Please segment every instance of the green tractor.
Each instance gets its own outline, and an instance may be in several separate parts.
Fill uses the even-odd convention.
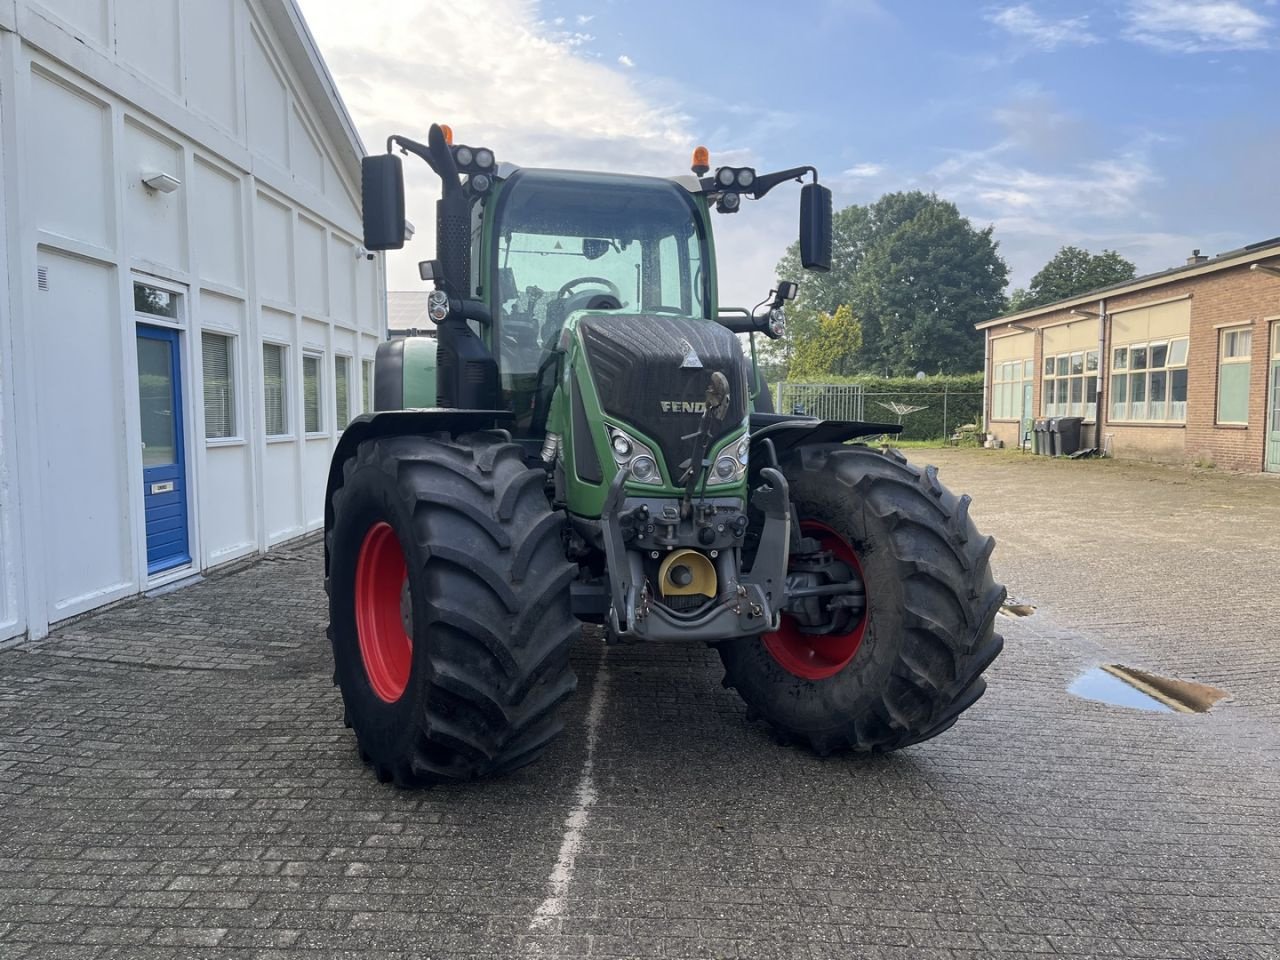
[[[898,426],[775,413],[754,363],[756,334],[778,338],[795,283],[782,282],[756,310],[719,308],[710,212],[730,214],[787,181],[802,181],[799,240],[805,269],[828,270],[831,256],[831,195],[811,166],[764,174],[747,167],[710,169],[705,149],[695,152],[693,176],[662,178],[519,168],[432,125],[426,144],[393,135],[384,154],[363,161],[364,240],[369,251],[400,248],[407,233],[401,153],[419,156],[440,177],[436,259],[421,263],[435,338],[398,331],[377,350],[374,411],[348,425],[333,457],[326,498],[326,571],[335,677],[362,756],[382,780],[408,786],[504,773],[534,760],[562,728],[557,709],[577,686],[569,655],[582,623],[599,624],[608,643],[706,643],[718,650],[730,686],[779,737],[819,752],[892,750],[939,735],[984,693],[983,672],[1003,646],[992,625],[1005,594],[988,566],[994,541],[976,532],[968,504],[899,454],[852,441],[898,432]]]

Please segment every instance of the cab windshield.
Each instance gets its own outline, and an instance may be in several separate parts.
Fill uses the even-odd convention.
[[[508,181],[498,199],[494,267],[496,336],[494,346],[499,361],[505,399],[523,423],[544,362],[550,357],[566,318],[576,310],[610,310],[620,313],[707,317],[709,304],[704,266],[706,243],[692,197],[681,186],[665,180],[598,174],[520,171]]]

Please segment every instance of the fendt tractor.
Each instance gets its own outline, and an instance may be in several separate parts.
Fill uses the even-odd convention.
[[[831,195],[810,165],[772,173],[710,164],[705,147],[694,152],[693,175],[662,178],[520,167],[495,161],[492,149],[454,144],[448,129],[433,124],[426,143],[392,135],[385,153],[362,160],[364,243],[370,252],[402,247],[407,229],[401,153],[423,159],[443,183],[436,209],[436,258],[420,265],[434,337],[398,330],[376,351],[373,411],[347,426],[332,461],[326,498],[326,574],[335,675],[360,752],[381,780],[407,786],[503,773],[532,761],[562,728],[557,709],[577,686],[569,655],[583,623],[598,624],[607,643],[706,643],[718,650],[729,686],[778,737],[818,752],[893,750],[937,736],[984,693],[982,673],[1002,649],[993,621],[1005,595],[988,566],[994,541],[976,532],[965,496],[957,497],[895,450],[856,442],[898,432],[899,426],[774,413],[754,359],[756,336],[781,337],[795,282],[781,282],[755,310],[719,307],[711,212],[731,214],[788,181],[801,182],[799,249],[804,269],[826,271],[831,261]]]

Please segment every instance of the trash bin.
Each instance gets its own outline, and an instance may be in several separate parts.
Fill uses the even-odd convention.
[[[1054,433],[1054,456],[1068,456],[1075,453],[1080,449],[1083,417],[1060,417],[1054,421],[1056,433]]]
[[[1034,420],[1033,431],[1033,448],[1035,455],[1052,455],[1048,419],[1042,418]]]

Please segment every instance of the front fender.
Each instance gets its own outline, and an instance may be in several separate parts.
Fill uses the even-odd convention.
[[[325,572],[327,577],[329,563],[327,537],[334,520],[332,503],[334,491],[343,484],[343,465],[349,459],[354,457],[360,444],[366,440],[387,436],[423,434],[445,432],[456,435],[462,433],[493,428],[499,423],[511,419],[511,414],[504,410],[482,410],[439,408],[415,409],[385,411],[361,415],[350,421],[344,429],[333,455],[328,473],[325,497]]]

